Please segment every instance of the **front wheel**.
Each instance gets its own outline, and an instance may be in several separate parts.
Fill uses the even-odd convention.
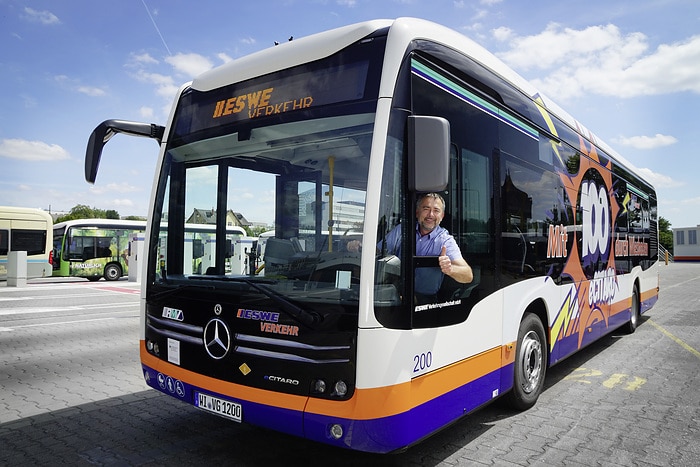
[[[507,394],[507,401],[510,406],[518,410],[525,410],[533,406],[536,402],[543,389],[546,371],[547,359],[547,346],[544,328],[541,321],[535,314],[527,313],[520,324],[514,366],[514,382],[512,390]]]
[[[104,270],[104,274],[105,280],[109,281],[113,281],[117,280],[122,277],[122,272],[121,268],[118,264],[112,263],[105,266]]]

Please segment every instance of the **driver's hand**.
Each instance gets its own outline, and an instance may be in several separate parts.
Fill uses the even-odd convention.
[[[452,264],[450,258],[446,254],[446,248],[447,247],[443,246],[439,257],[438,258],[438,262],[441,270],[445,275],[449,275],[452,271]]]

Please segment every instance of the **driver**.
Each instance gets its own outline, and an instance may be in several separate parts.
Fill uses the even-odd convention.
[[[441,195],[434,193],[428,193],[420,196],[416,204],[416,256],[438,256],[439,267],[442,274],[449,276],[459,283],[470,283],[473,279],[472,269],[463,257],[454,237],[444,228],[439,225],[444,216],[445,202]],[[416,292],[425,295],[434,295],[439,289],[443,278],[441,274],[435,274],[435,268],[417,268],[416,273]],[[385,252],[399,256],[401,247],[401,223],[389,232],[385,240],[377,244],[377,249],[381,251],[386,247]],[[348,251],[359,251],[361,244],[358,239],[348,243]]]

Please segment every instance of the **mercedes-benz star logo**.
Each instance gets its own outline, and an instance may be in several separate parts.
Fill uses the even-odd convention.
[[[231,343],[231,339],[230,332],[227,326],[221,319],[213,318],[207,324],[204,330],[204,342],[207,353],[214,359],[218,360],[224,358],[228,353]]]

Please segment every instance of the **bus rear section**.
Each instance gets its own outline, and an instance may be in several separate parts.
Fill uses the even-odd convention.
[[[50,214],[40,209],[0,206],[0,280],[7,280],[8,270],[8,254],[13,251],[26,251],[26,268],[27,278],[50,277],[53,259],[51,246],[52,240],[52,230],[53,220]]]

